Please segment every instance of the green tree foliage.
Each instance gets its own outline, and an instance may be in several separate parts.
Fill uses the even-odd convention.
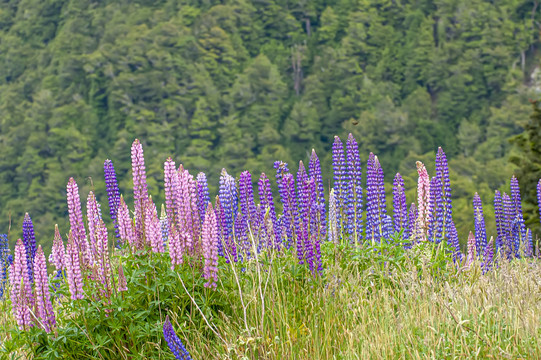
[[[170,155],[193,172],[206,171],[213,190],[222,166],[234,175],[245,169],[272,173],[273,160],[306,160],[312,147],[319,152],[324,168],[329,169],[332,136],[354,133],[366,158],[370,150],[378,154],[389,181],[399,168],[414,187],[415,159],[431,158],[439,145],[443,147],[450,160],[465,165],[456,168],[456,204],[463,204],[466,215],[474,190],[488,193],[483,199],[489,205],[492,190],[505,186],[513,169],[505,159],[514,147],[506,139],[521,132],[527,115],[523,104],[533,94],[529,75],[535,67],[541,16],[535,2],[502,0],[497,2],[455,0],[404,2],[385,0],[293,0],[156,1],[8,0],[0,4],[0,232],[6,232],[11,213],[13,241],[20,233],[23,212],[32,214],[41,243],[51,243],[55,221],[66,233],[65,183],[73,175],[80,185],[84,204],[87,191],[102,182],[102,163],[107,157],[114,161],[122,190],[130,183],[129,146],[138,136],[145,146],[150,190],[154,196],[162,195],[162,162]],[[459,227],[462,237],[474,224],[465,214]],[[98,199],[105,204],[105,193],[98,191]],[[472,185],[481,182],[482,191]]]

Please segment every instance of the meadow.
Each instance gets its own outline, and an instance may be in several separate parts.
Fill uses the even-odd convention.
[[[128,205],[121,196],[112,160],[103,163],[108,202],[104,208],[91,190],[83,208],[77,183],[71,177],[66,187],[70,228],[61,230],[56,225],[52,252],[46,257],[35,237],[30,212],[24,217],[22,236],[10,250],[7,235],[0,236],[1,285],[0,318],[0,357],[8,359],[416,359],[541,358],[541,268],[532,233],[524,224],[518,180],[512,176],[509,194],[496,191],[494,205],[497,233],[487,237],[481,198],[473,193],[472,231],[462,252],[453,218],[452,195],[445,153],[438,148],[435,174],[431,177],[423,163],[417,161],[418,179],[416,200],[408,204],[402,176],[395,174],[391,201],[386,199],[383,169],[373,153],[362,167],[356,140],[351,134],[345,142],[335,136],[333,147],[332,189],[324,189],[318,156],[313,150],[307,169],[301,161],[295,175],[287,163],[276,161],[274,179],[262,173],[257,180],[246,170],[236,178],[222,170],[217,197],[210,197],[205,173],[194,175],[170,158],[164,162],[165,199],[149,197],[143,148],[138,139],[132,144],[133,204]]]

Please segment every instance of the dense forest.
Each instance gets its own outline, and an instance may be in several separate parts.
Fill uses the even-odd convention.
[[[416,176],[415,159],[432,165],[437,146],[442,146],[450,160],[455,218],[462,238],[473,226],[472,196],[477,190],[486,206],[488,226],[494,226],[491,205],[495,189],[507,189],[515,167],[508,159],[516,150],[509,139],[522,133],[532,111],[528,99],[538,97],[541,85],[537,78],[540,10],[537,0],[222,0],[150,0],[128,1],[48,0],[5,0],[0,3],[0,232],[6,232],[11,218],[11,243],[20,232],[24,212],[30,212],[41,244],[52,244],[55,221],[66,233],[66,182],[73,175],[82,188],[82,201],[93,187],[104,204],[103,160],[112,159],[119,175],[121,191],[130,188],[130,145],[135,137],[144,143],[151,193],[163,200],[163,162],[171,155],[193,173],[204,170],[215,190],[222,166],[235,176],[245,169],[273,174],[272,163],[284,159],[293,168],[299,159],[305,160],[313,147],[320,155],[326,183],[330,181],[330,150],[334,134],[344,138],[350,131],[358,140],[364,163],[370,150],[379,156],[389,184],[398,170],[405,178],[409,202],[414,200]]]

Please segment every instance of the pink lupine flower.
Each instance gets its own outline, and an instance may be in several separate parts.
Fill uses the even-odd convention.
[[[57,271],[62,271],[65,267],[65,250],[63,242],[58,228],[58,224],[55,224],[55,233],[53,242],[52,251],[49,257],[49,261],[54,265]]]
[[[209,202],[205,216],[203,227],[202,241],[204,261],[204,268],[203,277],[208,281],[203,285],[206,287],[211,287],[216,288],[217,275],[218,269],[218,239],[216,217],[211,203]]]
[[[102,219],[100,218],[96,228],[96,242],[95,263],[97,268],[98,278],[105,291],[103,293],[108,294],[110,290],[109,283],[110,267],[108,245],[108,234],[107,229]]]
[[[178,172],[180,190],[176,200],[177,212],[179,215],[179,229],[181,233],[188,233],[190,236],[185,240],[183,251],[188,252],[193,252],[198,245],[193,243],[193,242],[198,240],[200,235],[200,227],[199,214],[197,204],[197,184],[192,175],[180,165]]]
[[[31,285],[27,268],[25,247],[21,239],[19,239],[15,247],[15,254],[13,263],[10,269],[11,297],[12,307],[14,316],[20,329],[23,330],[33,326],[33,322],[30,310],[34,304],[34,300]]]
[[[92,258],[95,259],[96,255],[96,235],[97,227],[101,219],[100,205],[97,201],[94,193],[90,190],[87,200],[87,208],[88,230],[88,234]]]
[[[73,178],[70,178],[67,185],[67,199],[70,224],[70,230],[73,234],[74,242],[78,249],[82,252],[85,261],[91,261],[91,255],[89,252],[89,246],[84,225],[79,194],[78,188],[77,184]]]
[[[48,280],[45,257],[40,244],[34,262],[34,277],[37,317],[39,319],[39,323],[48,333],[55,326],[56,322],[50,297]]]
[[[176,170],[176,166],[174,161],[169,157],[164,164],[164,177],[165,199],[165,204],[167,216],[170,224],[173,224],[175,221],[175,217],[176,211],[175,202],[180,198],[179,190],[178,185],[179,186],[178,172]]]
[[[164,249],[161,229],[156,207],[153,201],[150,199],[147,203],[145,211],[145,236],[147,245],[151,247],[153,252],[159,253],[164,252]]]
[[[70,230],[66,252],[66,262],[67,278],[72,300],[82,299],[84,298],[83,287],[83,281],[81,271],[80,254],[74,239],[71,231]]]
[[[172,262],[171,268],[174,269],[175,265],[181,265],[183,262],[183,253],[180,233],[175,226],[171,226],[169,232],[169,253],[171,260],[171,264]]]
[[[129,210],[122,196],[121,195],[120,201],[120,205],[118,211],[118,221],[120,236],[123,242],[125,243],[127,242],[132,248],[135,247],[135,231],[132,220],[130,216]]]
[[[122,264],[119,265],[118,274],[118,291],[120,292],[127,291],[127,281],[125,276],[123,270]]]
[[[139,140],[136,138],[132,145],[131,150],[133,180],[134,196],[135,218],[135,229],[136,239],[141,239],[143,235],[144,212],[145,204],[148,199],[148,192],[146,178],[146,170],[144,160],[143,148]]]

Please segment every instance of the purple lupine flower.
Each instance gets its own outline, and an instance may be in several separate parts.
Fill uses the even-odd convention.
[[[217,249],[218,243],[218,239],[216,217],[211,203],[209,201],[205,217],[202,233],[202,241],[204,261],[204,268],[203,277],[208,281],[203,285],[206,287],[211,287],[215,289],[217,286],[216,282],[218,279],[218,253]]]
[[[299,161],[299,167],[296,180],[297,184],[298,218],[299,224],[302,226],[307,222],[309,210],[309,204],[306,203],[305,198],[306,194],[305,193],[305,182],[308,180],[304,165],[302,161]],[[299,239],[296,241],[305,241]],[[301,261],[302,263],[302,259],[298,259]]]
[[[321,231],[323,238],[326,234],[326,218],[325,201],[324,188],[321,170],[320,162],[318,156],[313,148],[312,151],[309,163],[309,177],[313,177],[315,181],[316,186],[317,198],[317,202],[321,212],[320,216],[322,227],[323,227]],[[362,233],[362,222],[360,226]],[[359,169],[359,179],[360,177],[360,167]],[[362,188],[361,190],[361,198],[362,196]],[[362,206],[362,199],[361,204]]]
[[[494,200],[494,208],[496,227],[497,231],[496,246],[496,252],[499,253],[505,251],[503,246],[505,242],[505,226],[503,209],[502,202],[502,198],[500,192],[496,189]]]
[[[176,265],[181,265],[183,262],[183,251],[181,235],[175,226],[171,226],[169,230],[169,253],[171,260],[172,265],[170,266],[173,271]]]
[[[200,220],[197,205],[197,184],[192,175],[180,165],[178,170],[180,197],[176,199],[178,217],[180,233],[186,233],[190,235],[184,239],[188,242],[183,244],[185,252],[194,252],[196,244],[199,240],[201,228]]]
[[[350,240],[355,243],[359,243],[362,239],[362,233],[363,229],[362,220],[362,198],[361,163],[358,149],[358,145],[352,134],[350,132],[346,145],[347,170],[348,174],[347,178],[349,181],[347,193],[348,202],[344,205],[347,207],[347,228],[350,235]]]
[[[386,206],[383,171],[377,157],[372,153],[370,153],[367,165],[367,232],[367,240],[379,242],[384,233],[385,225],[384,220],[386,216]]]
[[[408,213],[408,219],[407,228],[405,231],[404,237],[405,239],[409,239],[413,241],[414,239],[416,227],[416,222],[418,218],[417,208],[415,204],[416,203],[411,203]],[[413,242],[409,242],[406,246],[407,247],[411,246]]]
[[[79,256],[79,250],[76,243],[74,239],[73,233],[70,231],[68,238],[68,242],[66,250],[66,268],[67,278],[72,300],[82,299],[84,298],[83,287],[83,281],[81,271],[81,260]]]
[[[484,254],[484,250],[487,246],[487,240],[485,223],[484,218],[483,209],[481,199],[477,191],[474,195],[473,203],[474,215],[475,232],[476,244],[476,253],[479,255]]]
[[[219,194],[221,206],[224,213],[224,217],[225,221],[223,225],[224,236],[226,239],[233,236],[233,227],[238,207],[238,197],[235,179],[230,175],[229,175],[225,169],[223,169],[220,177]]]
[[[333,176],[333,187],[335,190],[335,194],[337,202],[337,213],[338,221],[337,223],[339,236],[342,238],[342,231],[343,229],[342,224],[344,220],[345,203],[347,198],[347,183],[346,178],[348,174],[346,168],[344,151],[342,142],[338,136],[335,136],[332,148]]]
[[[252,179],[251,175],[249,171],[245,171],[241,173],[239,180],[239,196],[241,212],[246,216],[249,225],[253,232],[258,228],[258,223],[256,213],[256,208],[254,200],[253,190],[252,183]]]
[[[170,226],[175,226],[176,218],[176,211],[177,211],[175,202],[180,196],[179,192],[180,192],[179,186],[178,171],[177,173],[175,162],[169,157],[164,164],[164,179],[165,199],[165,203],[166,211],[168,219]]]
[[[70,224],[70,228],[73,238],[74,244],[83,255],[83,259],[86,261],[91,259],[91,255],[84,225],[81,205],[78,188],[77,184],[73,178],[70,178],[67,185],[67,200]]]
[[[158,253],[164,252],[164,248],[163,244],[162,233],[160,225],[160,221],[157,214],[157,210],[155,205],[151,198],[147,201],[145,209],[145,237],[147,246],[150,246],[153,252]]]
[[[169,223],[166,212],[164,204],[162,204],[161,207],[160,225],[161,233],[162,240],[164,248],[167,246],[168,237],[169,229]]]
[[[487,273],[486,272],[491,270],[494,259],[494,241],[492,236],[490,240],[486,246],[483,253],[483,257],[484,261],[482,265],[483,273]]]
[[[120,204],[118,214],[117,220],[118,220],[120,236],[123,242],[129,244],[133,249],[135,246],[136,241],[135,236],[135,232],[131,218],[129,212],[129,210],[122,196],[121,197]]]
[[[184,346],[182,342],[176,334],[171,323],[167,314],[164,324],[163,329],[164,337],[171,351],[174,355],[177,360],[192,360],[188,352]]]
[[[33,320],[30,309],[34,307],[34,299],[26,262],[27,258],[24,244],[21,239],[18,239],[15,249],[15,254],[13,263],[10,269],[11,299],[13,314],[17,322],[19,329],[24,330],[33,326]]]
[[[468,237],[467,246],[467,260],[466,265],[469,267],[474,261],[477,255],[476,254],[476,242],[475,237],[471,231],[470,232]]]
[[[132,145],[131,150],[133,185],[134,196],[135,218],[135,231],[137,243],[141,242],[143,235],[144,211],[146,203],[148,199],[148,193],[146,177],[146,171],[142,143],[137,139],[135,139]]]
[[[443,203],[442,221],[439,223],[443,224],[442,236],[446,236],[452,221],[452,204],[451,189],[449,173],[447,160],[446,156],[441,147],[439,147],[436,157],[436,175],[441,181],[443,189],[441,195]]]
[[[58,228],[58,224],[55,224],[55,232],[53,242],[52,251],[49,257],[49,261],[54,265],[57,271],[62,271],[65,267],[65,250],[63,242]]]
[[[229,238],[226,239],[224,233],[225,221],[225,216],[222,208],[220,199],[218,194],[215,199],[215,208],[214,206],[217,222],[217,231],[219,240],[218,241],[218,252],[219,256],[225,257],[227,263],[229,263],[229,259],[226,253],[229,248],[231,243]]]
[[[119,264],[118,273],[118,292],[128,291],[127,285],[127,281],[123,270],[122,263]]]
[[[339,244],[338,226],[337,207],[337,203],[334,189],[331,188],[329,198],[329,220],[328,224],[329,228],[328,233],[328,240],[336,244]]]
[[[514,214],[514,216],[519,215],[522,217],[522,210],[521,199],[520,190],[519,186],[518,179],[513,175],[510,182],[511,194],[511,198]]]
[[[199,172],[196,179],[197,185],[197,202],[199,213],[201,226],[204,222],[204,218],[206,210],[207,205],[210,201],[210,197],[209,192],[207,180],[205,173]]]
[[[25,247],[27,268],[28,273],[30,282],[33,283],[33,264],[36,252],[36,243],[33,224],[31,219],[28,213],[25,213],[23,224],[23,242]]]
[[[393,204],[394,226],[394,231],[397,233],[401,231],[403,228],[405,231],[408,225],[407,211],[407,207],[405,191],[404,182],[402,177],[399,172],[395,176],[393,183]],[[403,238],[406,238],[405,234],[403,234]]]
[[[505,227],[504,226],[505,236],[505,253],[508,259],[512,259],[515,255],[514,242],[513,224],[515,219],[514,214],[513,206],[510,198],[508,194],[504,192],[502,196],[503,210],[503,216]],[[515,252],[518,253],[518,247]]]
[[[311,271],[314,271],[313,254],[314,256],[311,242],[310,225],[310,213],[312,201],[316,199],[311,198],[315,195],[315,190],[313,178],[309,180],[300,178],[303,180],[302,188],[300,184],[297,185],[300,187],[298,195],[299,209],[301,213],[304,213],[304,216],[299,214],[299,223],[296,246],[297,244],[297,256],[300,264],[303,264],[305,259],[310,267]]]
[[[262,173],[259,180],[258,184],[258,188],[260,204],[268,213],[271,220],[275,238],[279,245],[281,238],[280,232],[280,228],[277,223],[277,219],[274,201],[273,197],[269,178],[267,177],[265,173]]]
[[[35,290],[36,307],[37,311],[37,317],[39,320],[39,324],[43,325],[45,331],[49,333],[56,323],[55,317],[50,297],[45,257],[41,245],[38,248],[36,256],[34,260]]]
[[[394,232],[394,228],[392,218],[388,215],[384,215],[382,222],[381,228],[382,238],[387,240],[391,239],[392,236]]]
[[[0,300],[3,299],[4,292],[6,288],[8,274],[8,270],[10,266],[12,261],[9,248],[8,239],[7,234],[0,234]]]
[[[106,186],[111,219],[112,219],[114,226],[115,237],[118,241],[120,237],[117,220],[117,215],[120,204],[120,194],[116,174],[112,160],[107,159],[104,163],[104,175]]]
[[[455,226],[454,221],[451,221],[447,238],[448,240],[448,244],[453,250],[453,258],[455,262],[459,262],[462,261],[463,256],[460,247],[457,231]]]
[[[282,197],[283,209],[284,224],[286,228],[286,233],[288,237],[286,247],[289,249],[294,241],[297,241],[297,230],[299,225],[298,214],[297,201],[295,193],[295,181],[292,174],[288,173],[283,176],[283,185],[284,189],[283,194],[286,197]]]

